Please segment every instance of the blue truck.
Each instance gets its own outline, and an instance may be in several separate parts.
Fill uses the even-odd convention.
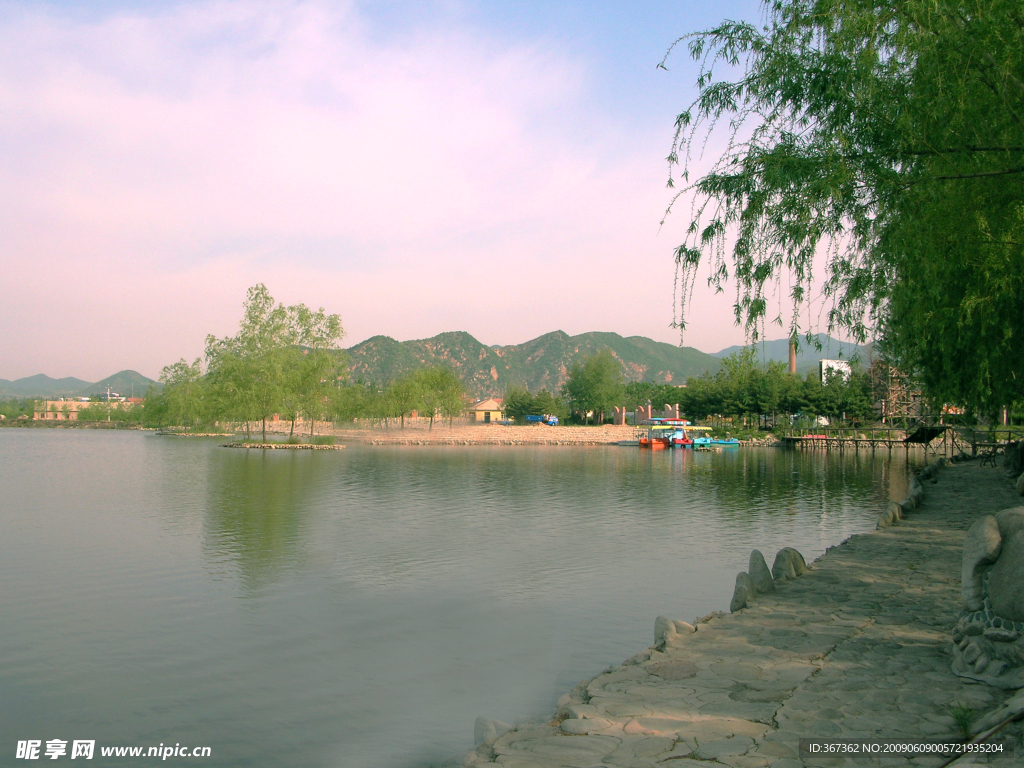
[[[557,426],[559,422],[557,416],[546,414],[542,415],[527,415],[525,419],[527,423],[538,423],[553,426]]]

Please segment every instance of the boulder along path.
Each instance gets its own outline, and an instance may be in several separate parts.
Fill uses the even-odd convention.
[[[733,614],[714,613],[692,625],[659,619],[655,646],[579,685],[559,701],[559,713],[548,723],[506,728],[481,718],[476,723],[477,749],[465,756],[464,766],[495,764],[511,768],[596,768],[600,766],[682,768],[797,768],[803,766],[937,766],[947,758],[801,758],[797,746],[800,738],[958,738],[957,710],[966,720],[993,711],[1014,693],[955,676],[951,670],[951,634],[961,609],[961,553],[965,532],[977,517],[1022,503],[1003,471],[968,462],[944,467],[925,483],[925,501],[896,525],[853,537],[829,550],[796,579],[774,581],[774,591],[755,597]],[[995,760],[994,765],[1024,765],[1023,746],[1015,758]],[[956,765],[968,765],[977,758],[964,757]],[[1020,736],[1019,722],[1008,729]]]

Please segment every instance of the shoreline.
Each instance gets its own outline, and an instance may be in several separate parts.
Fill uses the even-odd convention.
[[[872,765],[938,766],[946,758],[932,757],[869,759],[800,757],[799,738],[958,738],[957,713],[977,722],[1015,693],[956,676],[952,670],[952,633],[961,610],[960,563],[965,531],[980,516],[1022,503],[1002,468],[985,468],[972,461],[948,465],[926,477],[927,493],[896,519],[882,509],[879,528],[831,547],[797,578],[771,581],[762,591],[733,613],[714,612],[692,624],[659,616],[655,624],[655,645],[577,685],[559,700],[557,712],[547,721],[510,727],[478,717],[475,728],[476,748],[451,765],[500,765],[509,768],[550,768],[613,765],[625,768],[796,768],[805,766]],[[1024,731],[1017,723],[1018,744]]]

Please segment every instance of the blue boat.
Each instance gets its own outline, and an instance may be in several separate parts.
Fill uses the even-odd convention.
[[[717,446],[724,446],[739,447],[739,442],[736,438],[723,439],[701,436],[693,439],[693,444],[694,448]]]

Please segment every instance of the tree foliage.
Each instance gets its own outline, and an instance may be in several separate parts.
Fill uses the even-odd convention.
[[[265,440],[266,421],[276,414],[284,414],[292,420],[302,414],[312,425],[330,411],[333,394],[344,371],[345,357],[337,347],[344,334],[339,315],[327,315],[322,308],[314,311],[302,304],[289,307],[276,303],[262,284],[249,289],[238,334],[220,339],[210,335],[206,341],[205,368],[200,358],[189,364],[184,360],[163,369],[160,379],[164,386],[162,393],[150,392],[146,399],[146,421],[189,428],[217,421],[228,421],[246,424],[260,422]]]
[[[536,395],[532,395],[527,388],[512,386],[505,394],[502,405],[506,416],[518,423],[524,423],[526,415],[555,415],[560,421],[567,418],[568,410],[564,400],[555,396],[546,389],[541,389]]]
[[[792,331],[814,283],[814,260],[824,258],[823,292],[829,300],[828,328],[847,328],[860,340],[878,333],[893,360],[920,374],[932,397],[988,409],[1020,399],[1024,380],[1024,176],[1024,12],[1015,0],[770,0],[763,27],[733,21],[680,39],[701,66],[696,100],[679,115],[669,164],[683,166],[683,186],[674,202],[693,199],[688,238],[676,251],[683,321],[698,265],[708,259],[711,283],[721,288],[730,277],[737,283],[736,317],[756,339],[768,319],[783,324],[782,314],[769,318],[770,294],[787,284],[793,308]],[[689,176],[703,146],[723,123],[728,125],[728,147],[708,172],[691,182]]]
[[[752,423],[776,424],[794,414],[863,421],[873,420],[875,398],[869,373],[857,364],[849,377],[838,374],[829,375],[824,383],[814,371],[802,378],[789,373],[784,364],[776,361],[760,362],[754,350],[747,347],[723,359],[723,366],[715,373],[689,378],[684,387],[667,384],[631,383],[626,386],[626,407],[632,411],[649,403],[656,408],[679,404],[684,417],[701,420],[716,416],[737,417]]]
[[[253,424],[259,424],[265,441],[267,421],[276,415],[290,421],[292,435],[298,418],[304,419],[313,438],[316,423],[329,418],[347,420],[363,417],[386,424],[393,418],[403,422],[412,412],[421,411],[433,422],[438,417],[452,420],[463,413],[465,392],[456,374],[446,367],[431,367],[415,370],[382,388],[360,382],[348,383],[348,357],[337,347],[345,334],[339,316],[299,305],[287,306],[276,303],[263,284],[249,290],[237,335],[223,338],[207,337],[205,361],[197,359],[191,364],[184,360],[164,368],[160,380],[165,385],[161,393],[153,389],[146,395],[144,417],[147,425],[192,428],[224,422],[244,425],[247,435]]]
[[[417,370],[416,378],[419,385],[421,408],[423,414],[430,419],[430,430],[436,418],[448,419],[450,424],[465,410],[465,390],[454,371],[449,368],[441,366],[431,366]]]
[[[574,363],[562,388],[563,395],[570,409],[579,413],[587,420],[587,413],[593,413],[598,419],[598,423],[602,423],[604,413],[610,413],[615,406],[621,405],[625,394],[625,385],[621,362],[609,350],[605,349]]]

